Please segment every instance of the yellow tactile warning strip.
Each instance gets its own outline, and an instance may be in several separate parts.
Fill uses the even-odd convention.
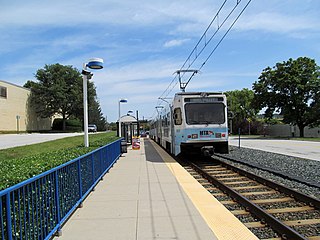
[[[259,239],[229,211],[217,200],[198,182],[182,167],[178,163],[172,159],[172,157],[156,144],[150,140],[150,141],[162,158],[177,180],[193,203],[200,213],[208,225],[214,233],[218,239],[227,240],[244,240]]]

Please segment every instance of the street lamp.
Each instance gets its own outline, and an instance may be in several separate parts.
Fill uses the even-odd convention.
[[[123,103],[127,103],[127,99],[120,99],[119,102],[119,108],[118,106],[119,112],[119,131],[118,136],[121,137],[121,115],[120,112],[121,114],[120,109],[120,104]]]
[[[93,59],[89,59],[88,63],[83,63],[83,68],[82,72],[83,80],[83,96],[84,116],[84,143],[85,147],[89,147],[88,128],[88,106],[87,87],[87,81],[91,79],[93,75],[90,71],[87,70],[87,68],[94,69],[102,69],[103,67],[103,59],[99,58],[91,58]]]

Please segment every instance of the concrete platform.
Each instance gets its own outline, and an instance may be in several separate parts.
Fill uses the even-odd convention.
[[[190,175],[163,150],[156,145],[150,140],[141,140],[141,150],[131,150],[117,161],[115,165],[84,202],[83,208],[79,208],[71,217],[63,227],[61,237],[55,237],[56,240],[109,239],[137,240],[164,239],[201,240],[228,239],[232,240],[249,239],[258,239]]]

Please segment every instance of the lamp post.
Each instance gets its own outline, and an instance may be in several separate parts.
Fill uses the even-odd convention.
[[[93,59],[89,59],[88,63],[83,63],[83,68],[82,72],[83,80],[83,96],[84,116],[84,143],[85,147],[89,147],[88,128],[88,106],[87,87],[87,81],[91,79],[93,75],[90,71],[87,70],[87,68],[94,69],[102,69],[103,67],[103,59],[99,58],[91,58]]]
[[[121,137],[121,117],[120,104],[123,103],[127,103],[127,99],[120,99],[118,104],[120,105],[118,106],[119,112],[119,129],[118,127],[119,131],[118,136]]]

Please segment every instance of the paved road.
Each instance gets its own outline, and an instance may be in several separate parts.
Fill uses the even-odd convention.
[[[240,141],[240,147],[246,147],[254,149],[262,150],[287,155],[303,158],[311,159],[320,161],[320,142],[306,141],[287,140],[265,139],[241,138]],[[237,137],[229,137],[229,145],[239,146],[239,141]]]
[[[19,146],[27,145],[44,142],[63,138],[68,137],[80,135],[83,135],[83,133],[59,133],[45,134],[34,133],[30,134],[0,134],[0,149],[4,149]]]

